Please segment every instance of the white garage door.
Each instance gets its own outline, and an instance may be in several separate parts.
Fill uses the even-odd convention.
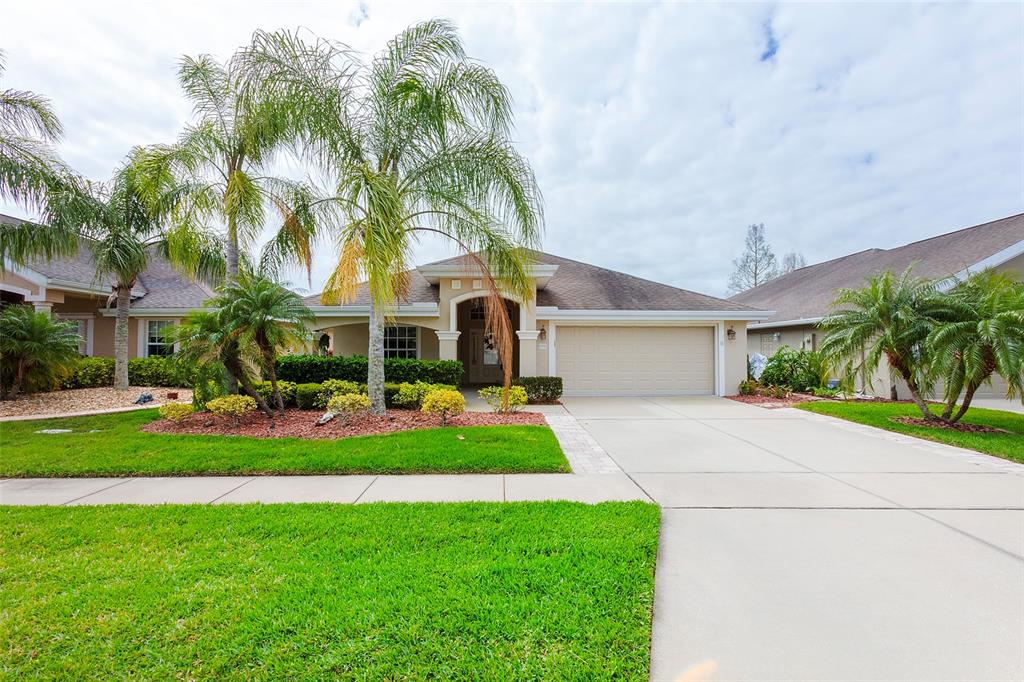
[[[678,394],[705,395],[714,394],[714,329],[710,327],[631,327],[559,326],[556,333],[556,374],[563,377],[565,393],[581,395]]]

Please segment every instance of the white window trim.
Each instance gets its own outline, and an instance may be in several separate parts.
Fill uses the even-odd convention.
[[[180,319],[158,318],[139,318],[137,341],[137,357],[142,358],[146,358],[150,357],[148,351],[148,323],[152,321],[159,321],[168,322],[174,324],[180,324]],[[173,347],[174,353],[179,350],[180,344],[175,343]]]
[[[421,359],[422,346],[421,339],[421,333],[422,327],[416,325],[397,323],[385,326],[385,330],[389,327],[410,327],[415,329],[416,354],[415,359]],[[385,358],[387,358],[387,349],[385,346]],[[386,330],[385,335],[386,337]]]
[[[85,350],[85,356],[92,357],[94,350],[94,322],[95,316],[90,313],[68,313],[64,314],[56,314],[57,319],[68,321],[86,321]]]

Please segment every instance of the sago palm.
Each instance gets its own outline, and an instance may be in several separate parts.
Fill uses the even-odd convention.
[[[492,70],[468,59],[455,28],[448,21],[436,20],[414,25],[391,40],[384,51],[365,64],[356,63],[347,48],[321,40],[310,43],[291,33],[256,34],[252,46],[237,57],[248,79],[292,102],[302,111],[316,111],[315,126],[303,132],[308,149],[336,181],[331,204],[340,214],[336,236],[340,257],[323,293],[326,301],[351,301],[360,280],[367,280],[371,302],[369,308],[368,387],[373,413],[384,412],[383,328],[406,289],[413,248],[421,235],[436,234],[452,241],[481,272],[487,288],[488,330],[496,341],[507,387],[510,380],[514,335],[501,292],[527,303],[534,295],[528,274],[529,249],[539,245],[542,226],[541,198],[530,166],[511,144],[512,107],[510,94]]]
[[[877,370],[884,357],[890,368],[905,381],[913,399],[925,419],[938,419],[929,409],[923,397],[934,381],[924,343],[937,317],[942,315],[946,304],[933,282],[913,276],[909,268],[900,275],[889,272],[869,277],[862,288],[840,290],[832,303],[834,310],[820,322],[825,334],[819,350],[825,361],[842,372],[850,383],[859,374],[868,376]]]
[[[63,372],[72,368],[77,360],[79,337],[74,323],[54,321],[47,313],[35,312],[31,307],[22,305],[9,305],[0,310],[0,399],[15,399],[23,389],[50,389]]]
[[[312,259],[309,236],[316,232],[316,210],[326,211],[325,205],[316,204],[309,185],[269,173],[280,153],[301,140],[295,111],[289,102],[274,98],[275,91],[255,86],[243,91],[234,59],[222,65],[208,55],[182,58],[177,75],[186,96],[191,100],[198,120],[188,126],[173,145],[154,145],[148,149],[147,165],[151,174],[173,173],[183,190],[174,215],[174,225],[192,235],[200,228],[223,239],[225,245],[227,278],[235,278],[273,211],[280,216],[279,226],[265,250],[273,261],[293,260],[310,268]]]
[[[952,310],[947,321],[937,325],[928,336],[927,343],[939,373],[944,377],[946,405],[942,417],[953,422],[959,421],[968,410],[977,390],[997,373],[1006,379],[1009,397],[1024,395],[1024,285],[1008,274],[988,270],[970,276],[951,290],[949,297]],[[963,396],[959,410],[953,413],[962,392]]]
[[[282,349],[299,347],[309,341],[310,335],[305,325],[316,318],[297,294],[268,279],[244,273],[234,280],[227,282],[210,304],[217,309],[225,329],[236,341],[240,348],[250,347],[257,350],[261,368],[270,381],[277,409],[283,415],[284,403],[278,387],[275,364],[279,353]]]
[[[33,258],[45,258],[56,252],[71,253],[84,248],[91,253],[97,281],[113,280],[111,299],[116,300],[114,386],[119,389],[128,389],[128,324],[132,289],[152,258],[159,253],[184,273],[212,281],[223,275],[224,259],[220,244],[205,237],[204,233],[191,233],[183,228],[169,234],[165,229],[165,219],[180,190],[169,175],[155,176],[141,173],[138,162],[140,152],[136,150],[108,183],[94,183],[79,179],[50,190],[39,222],[0,226],[0,253],[20,265]]]

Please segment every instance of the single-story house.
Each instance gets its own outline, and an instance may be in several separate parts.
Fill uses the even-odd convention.
[[[769,318],[755,321],[748,326],[747,349],[750,354],[759,353],[770,356],[781,346],[816,350],[822,334],[816,324],[829,312],[837,290],[862,286],[866,277],[888,271],[900,273],[912,264],[915,275],[936,279],[959,277],[988,268],[1014,273],[1024,279],[1024,214],[1019,214],[890,249],[873,248],[799,269],[731,297],[730,301],[760,309],[769,309],[775,311]],[[888,398],[893,381],[886,367],[868,382],[868,391]],[[983,387],[977,394],[978,398],[1003,398],[1006,392],[1006,381],[997,376],[990,386]],[[897,393],[904,398],[910,395],[901,382],[896,380]]]
[[[746,376],[747,324],[768,318],[771,312],[540,252],[530,270],[535,293],[531,300],[507,301],[517,337],[513,361],[514,376],[555,375],[563,378],[567,395],[730,395]],[[458,257],[423,265],[410,271],[408,293],[393,311],[394,323],[385,329],[385,353],[390,357],[462,360],[467,384],[483,384],[501,381],[497,353],[486,334],[486,313],[481,297],[487,293],[479,271],[465,259]],[[82,354],[112,356],[114,313],[110,281],[97,281],[87,249],[73,257],[31,262],[22,268],[8,262],[0,281],[2,302],[29,304],[80,325]],[[132,292],[129,347],[132,358],[172,353],[161,332],[192,309],[199,308],[213,293],[206,287],[182,277],[156,255]],[[337,355],[366,355],[368,344],[368,298],[365,285],[348,305],[324,305],[319,294],[305,300],[315,314],[314,346]],[[0,215],[0,221],[18,220]]]

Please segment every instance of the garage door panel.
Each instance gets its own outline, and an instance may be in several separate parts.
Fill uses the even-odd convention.
[[[556,373],[564,378],[566,394],[710,394],[714,392],[714,331],[712,327],[635,327],[559,326],[557,330],[556,351]]]

